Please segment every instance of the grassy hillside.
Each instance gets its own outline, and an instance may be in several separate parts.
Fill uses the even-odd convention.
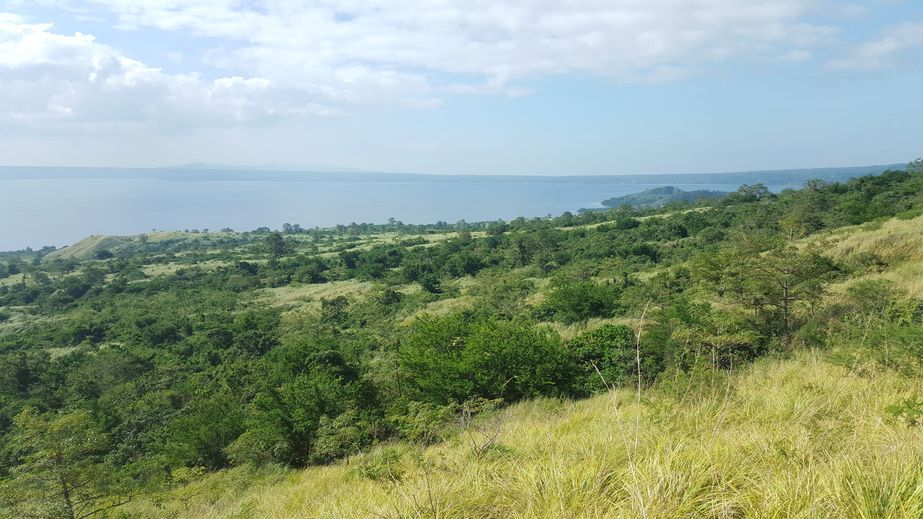
[[[811,183],[804,190],[770,193],[763,185],[746,186],[720,199],[672,204],[662,209],[629,208],[502,222],[408,225],[396,221],[310,230],[286,223],[281,231],[154,233],[136,237],[94,237],[63,251],[21,251],[0,261],[0,516],[63,519],[100,517],[920,517],[923,392],[923,303],[920,286],[923,174],[892,172],[839,184]]]
[[[583,400],[538,399],[485,414],[470,422],[454,421],[441,433],[448,437],[429,448],[402,442],[387,443],[333,465],[303,470],[243,467],[210,476],[128,507],[124,512],[136,517],[225,518],[367,517],[510,518],[555,517],[776,517],[923,518],[923,427],[912,424],[894,408],[923,396],[923,369],[901,374],[873,360],[845,336],[839,336],[826,350],[801,351],[789,357],[764,359],[731,374],[672,373],[641,393],[623,388]],[[917,271],[923,262],[923,215],[846,227],[805,240],[805,246],[820,246],[838,261],[858,261],[873,253],[881,262],[873,269],[834,288],[838,295],[865,279],[888,279],[917,297],[923,296]],[[584,323],[583,329],[596,329],[604,323]]]
[[[922,381],[870,366],[846,367],[829,363],[820,352],[803,352],[788,360],[765,359],[731,376],[693,382],[666,379],[661,387],[645,393],[639,406],[632,391],[621,390],[580,401],[538,400],[517,404],[456,432],[451,439],[426,449],[399,443],[384,445],[333,466],[298,471],[238,469],[198,481],[166,495],[156,505],[151,501],[136,503],[124,511],[135,517],[242,517],[291,518],[389,517],[496,518],[567,517],[923,517],[923,427],[909,427],[887,411],[889,406],[923,392]]]
[[[819,247],[833,258],[840,261],[864,263],[868,268],[866,274],[849,281],[846,287],[861,279],[882,279],[890,281],[913,297],[923,299],[923,216],[909,216],[872,222],[863,225],[846,227],[805,240],[806,243]]]

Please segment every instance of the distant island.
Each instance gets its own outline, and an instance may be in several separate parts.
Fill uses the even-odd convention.
[[[693,202],[698,200],[719,198],[727,194],[727,192],[710,190],[698,190],[686,191],[674,186],[664,186],[650,189],[637,193],[609,198],[600,202],[605,208],[612,208],[629,205],[640,208],[658,208],[676,202]]]

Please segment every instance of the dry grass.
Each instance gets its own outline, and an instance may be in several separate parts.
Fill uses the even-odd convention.
[[[94,235],[83,239],[71,245],[52,252],[44,257],[48,260],[73,258],[80,259],[85,259],[90,257],[98,251],[118,246],[131,240],[114,236],[98,235]]]
[[[876,223],[842,228],[831,233],[822,235],[808,241],[819,244],[833,259],[845,261],[852,259],[863,253],[875,253],[890,264],[899,264],[909,262],[923,262],[923,215],[909,220],[891,219],[880,224]]]
[[[180,231],[156,231],[137,235],[121,236],[99,235],[92,235],[73,244],[59,249],[45,256],[47,260],[74,258],[79,259],[87,259],[97,252],[103,250],[115,249],[128,244],[138,244],[143,239],[150,243],[155,243],[174,240],[207,237],[212,238],[234,236],[238,234],[231,232],[202,232],[196,233]]]
[[[841,228],[819,235],[802,240],[797,244],[802,247],[815,246],[833,259],[848,263],[853,261],[865,254],[873,254],[885,261],[887,267],[881,272],[869,273],[831,287],[832,297],[838,297],[850,286],[861,280],[870,279],[885,279],[894,282],[895,286],[905,291],[909,297],[923,298],[923,215],[909,220],[902,220],[893,218],[883,222],[873,222],[861,225]]]
[[[637,217],[633,218],[637,220],[642,221],[654,218],[665,218],[680,214],[684,214],[694,212],[705,212],[713,210],[715,208],[706,206],[679,211],[667,212]],[[557,227],[560,230],[592,229],[604,225],[612,224],[613,220],[605,220],[607,221],[598,222],[590,224],[578,225],[567,227]]]
[[[864,275],[859,278],[849,280],[830,288],[834,296],[844,293],[848,288],[861,280],[880,279],[888,280],[893,282],[894,286],[906,292],[907,297],[919,299],[923,299],[923,261],[914,261],[890,267],[879,273],[872,273]]]
[[[18,273],[7,277],[0,279],[0,286],[11,286],[17,284],[21,282],[25,279],[25,273]]]
[[[477,300],[474,296],[462,296],[439,300],[428,303],[401,320],[401,324],[407,325],[414,321],[418,317],[424,314],[437,315],[447,315],[452,313],[459,312],[472,307]]]
[[[421,243],[420,247],[428,247],[458,237],[459,232],[452,232],[414,235],[412,234],[402,234],[393,232],[374,234],[362,235],[359,241],[354,242],[352,248],[347,249],[357,251],[368,250],[377,245],[387,245],[396,244],[402,241],[418,237],[423,239],[427,243]],[[341,252],[340,248],[346,241],[338,241],[334,243],[321,245],[318,249],[318,256],[323,257],[332,257],[336,256]],[[473,238],[481,238],[488,234],[484,231],[473,231],[470,233]]]
[[[313,303],[317,306],[322,298],[332,298],[340,296],[355,297],[360,297],[375,287],[372,283],[352,279],[348,280],[330,282],[319,284],[310,284],[288,285],[275,288],[259,289],[256,294],[259,301],[272,306],[294,308]]]
[[[56,359],[75,351],[79,348],[75,347],[53,347],[51,348],[46,348],[45,350],[49,355],[51,359]]]
[[[419,235],[430,243],[437,243],[453,239],[458,237],[459,232],[448,232],[444,233],[439,233],[425,234]],[[470,231],[472,238],[481,238],[487,236],[487,231]]]
[[[512,406],[499,414],[497,444],[481,457],[474,456],[470,441],[483,437],[475,430],[428,449],[404,447],[399,463],[400,480],[369,480],[360,470],[388,445],[335,466],[253,476],[246,468],[218,474],[169,495],[160,509],[141,501],[125,511],[132,517],[383,518],[424,517],[454,518],[785,517],[923,518],[923,429],[891,421],[884,408],[922,390],[921,382],[878,370],[864,377],[826,362],[817,353],[803,353],[791,361],[764,360],[733,376],[726,385],[685,393],[653,393],[638,406],[632,393],[620,391],[577,402],[533,401]]]
[[[611,318],[591,318],[585,322],[570,324],[566,324],[559,322],[548,322],[542,324],[554,330],[563,340],[568,340],[576,337],[584,333],[598,329],[605,325],[610,324],[616,325],[621,324],[637,327],[637,319],[625,317],[613,317]]]
[[[706,212],[714,210],[714,208],[709,206],[700,207],[679,211],[661,213],[639,217],[635,219],[642,221],[653,218],[665,218],[670,217],[675,215],[691,213],[695,212],[698,213]]]
[[[192,264],[188,263],[162,263],[146,265],[142,268],[143,273],[150,277],[168,276],[173,274],[182,269],[196,269],[209,271],[224,267],[231,265],[231,262],[220,260],[209,260]]]

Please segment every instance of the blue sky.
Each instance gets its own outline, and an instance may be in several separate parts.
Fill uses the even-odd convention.
[[[85,0],[0,0],[0,163],[13,165],[158,166],[197,162],[441,173],[512,174],[599,174],[720,171],[856,165],[908,161],[923,152],[923,2],[886,0],[849,3],[820,0],[737,1],[723,0],[464,0],[339,0]]]

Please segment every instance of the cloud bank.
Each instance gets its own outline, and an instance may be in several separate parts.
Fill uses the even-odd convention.
[[[172,73],[167,70],[182,52],[173,52],[160,64],[144,63],[86,33],[64,34],[53,25],[14,14],[0,14],[0,115],[7,124],[48,125],[72,124],[97,125],[143,124],[173,129],[212,124],[258,124],[285,118],[335,115],[359,106],[376,105],[432,107],[449,95],[476,94],[518,95],[527,92],[531,80],[568,75],[587,75],[617,81],[673,81],[729,60],[791,62],[812,59],[812,49],[836,38],[837,29],[810,21],[820,4],[815,0],[781,0],[773,2],[742,0],[427,0],[412,2],[399,0],[91,0],[58,3],[84,19],[109,20],[119,31],[154,30],[163,35],[180,34],[208,43],[209,50],[194,58],[203,67],[200,73]],[[907,25],[891,36],[856,49],[856,56],[833,65],[872,68],[885,63],[894,52],[920,43],[918,26]]]

